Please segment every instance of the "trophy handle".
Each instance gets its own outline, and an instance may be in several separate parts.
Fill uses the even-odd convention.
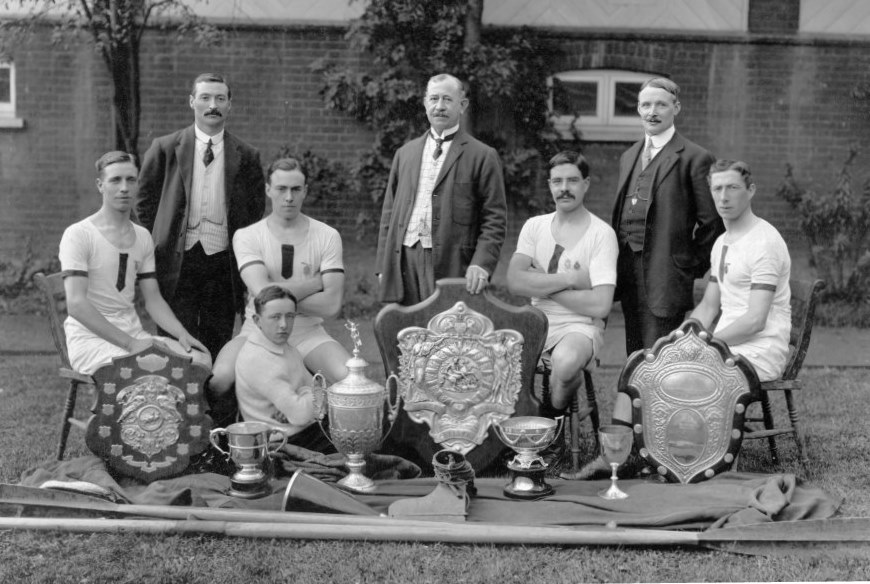
[[[282,447],[286,445],[288,438],[286,434],[282,429],[278,428],[271,428],[268,430],[267,439],[269,440],[267,444],[267,449],[270,454],[274,454],[279,451]],[[279,434],[281,438],[281,443],[271,449],[271,434]]]
[[[223,450],[219,445],[217,439],[218,436],[227,434],[226,428],[217,428],[212,430],[209,435],[209,440],[213,447],[223,454],[224,454],[229,460],[230,456],[229,452]]]
[[[549,443],[544,444],[544,440],[545,436],[541,437],[540,441],[534,443],[534,446],[546,448],[556,440],[561,435],[562,429],[564,425],[565,416],[562,415],[555,418],[555,420],[557,423],[557,428],[552,438]]]
[[[378,443],[382,444],[385,439],[389,436],[396,422],[402,398],[399,388],[400,379],[394,374],[392,374],[386,379],[385,396],[388,408],[388,412],[387,416],[389,423],[389,427]],[[395,400],[391,400],[391,394],[390,387],[392,381],[395,387]]]
[[[502,443],[509,447],[510,443],[507,439],[503,432],[503,430],[499,422],[495,421],[490,425],[496,435]]]
[[[312,387],[312,391],[314,399],[315,414],[317,419],[317,422],[323,434],[331,444],[335,445],[331,438],[329,432],[323,427],[323,420],[326,415],[327,409],[327,390],[325,377],[318,371],[313,377],[315,383]]]
[[[392,425],[394,424],[401,404],[402,395],[399,389],[399,385],[400,381],[397,375],[393,373],[386,379],[386,396],[388,407],[388,419]],[[390,382],[394,382],[395,386],[395,401],[391,400]]]
[[[314,400],[314,407],[317,418],[322,421],[326,414],[326,393],[327,389],[325,378],[319,371],[313,375],[314,383],[312,387],[312,392]]]

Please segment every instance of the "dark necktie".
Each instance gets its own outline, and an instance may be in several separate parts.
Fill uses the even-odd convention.
[[[203,163],[207,168],[214,159],[214,153],[212,149],[213,144],[211,139],[209,139],[206,149],[203,156]]]
[[[443,152],[442,147],[443,142],[452,140],[455,137],[456,133],[451,134],[442,138],[433,137],[436,143],[436,147],[433,153],[433,158],[437,160]]]

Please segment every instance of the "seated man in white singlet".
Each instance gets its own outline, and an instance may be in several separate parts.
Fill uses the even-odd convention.
[[[563,413],[583,381],[583,370],[601,349],[603,341],[604,320],[610,313],[615,288],[618,247],[616,235],[611,226],[588,211],[584,203],[590,181],[588,164],[583,156],[575,152],[562,151],[549,160],[549,184],[556,212],[529,218],[521,230],[516,250],[510,261],[507,276],[509,289],[514,294],[531,297],[531,303],[546,314],[549,325],[544,351],[551,353],[551,403],[553,411],[542,413],[554,417]]]
[[[64,325],[70,362],[73,368],[81,373],[90,374],[113,358],[138,352],[147,347],[156,339],[182,355],[188,354],[197,362],[210,367],[211,360],[204,345],[190,335],[177,319],[159,291],[155,269],[154,245],[149,231],[131,221],[130,214],[138,189],[138,169],[132,156],[128,153],[114,151],[103,155],[96,163],[97,176],[96,185],[102,196],[102,206],[96,213],[70,226],[64,231],[59,248],[59,257],[63,272],[68,315]],[[137,281],[149,315],[161,328],[177,338],[155,337],[144,330],[134,305],[135,288]]]
[[[709,168],[708,181],[715,206],[724,223],[726,231],[715,241],[711,254],[711,270],[704,297],[690,315],[708,328],[719,315],[713,336],[726,343],[732,353],[745,357],[754,368],[761,382],[780,378],[787,362],[791,327],[790,288],[789,284],[791,263],[787,245],[776,228],[752,212],[751,203],[756,191],[749,166],[741,161],[718,160]],[[627,394],[619,393],[614,404],[613,423],[631,426],[631,404]],[[610,471],[600,457],[585,467],[584,478]]]
[[[292,158],[283,158],[272,163],[267,172],[265,193],[272,201],[272,213],[260,221],[237,231],[233,239],[233,246],[241,276],[247,287],[248,300],[245,312],[245,321],[238,336],[224,346],[215,361],[214,374],[208,384],[213,395],[223,395],[232,388],[235,378],[235,362],[248,334],[258,330],[254,321],[254,299],[265,286],[277,285],[291,292],[298,302],[295,322],[288,342],[299,351],[307,368],[314,372],[320,371],[330,384],[343,379],[348,373],[345,364],[350,358],[349,353],[327,333],[321,324],[324,318],[334,318],[340,311],[343,302],[344,274],[341,237],[335,229],[302,213],[301,209],[307,192],[306,176],[299,162]]]

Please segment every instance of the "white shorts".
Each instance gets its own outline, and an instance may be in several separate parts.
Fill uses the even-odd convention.
[[[579,334],[591,340],[593,352],[592,359],[595,359],[603,345],[603,330],[596,325],[585,323],[555,323],[550,322],[548,334],[543,352],[550,352],[563,338],[569,334]]]

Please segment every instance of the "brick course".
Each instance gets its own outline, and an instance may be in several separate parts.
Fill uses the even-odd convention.
[[[758,186],[757,211],[780,228],[790,240],[796,239],[796,218],[786,204],[773,196],[788,161],[794,165],[799,179],[827,190],[852,143],[862,149],[855,170],[857,185],[870,158],[867,106],[849,97],[854,86],[868,82],[870,60],[869,39],[828,40],[745,34],[710,37],[657,33],[596,31],[551,34],[550,40],[561,52],[551,71],[591,68],[615,68],[669,75],[681,85],[683,109],[676,122],[680,132],[719,156],[742,159],[752,164]],[[227,75],[233,87],[233,111],[227,129],[259,148],[265,165],[285,145],[350,164],[371,142],[370,133],[353,119],[322,107],[319,77],[308,69],[313,60],[326,56],[342,64],[361,65],[366,60],[347,46],[342,29],[329,27],[254,27],[232,31],[222,47],[203,49],[159,30],[147,31],[142,46],[142,109],[140,153],[144,153],[153,138],[193,123],[188,103],[189,84],[198,72],[213,70]],[[63,48],[51,45],[47,29],[13,54],[17,72],[18,114],[27,124],[23,130],[0,129],[0,259],[19,251],[29,235],[40,253],[54,253],[64,227],[99,207],[99,196],[94,186],[93,161],[112,145],[110,117],[111,88],[104,65],[86,41]],[[608,217],[616,180],[618,159],[628,143],[588,143],[583,146],[594,171],[588,206],[600,216]],[[361,213],[370,217],[368,232],[375,230],[378,210],[365,193],[347,201],[338,194],[312,202],[307,212],[344,230],[348,239]],[[515,230],[525,217],[518,216],[511,223]]]

